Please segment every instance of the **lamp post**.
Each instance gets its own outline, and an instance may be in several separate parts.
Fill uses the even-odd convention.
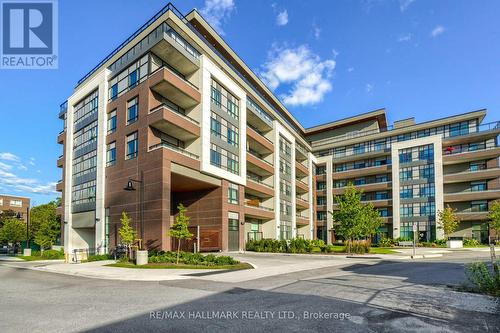
[[[29,215],[30,211],[29,205],[26,210],[26,221],[27,225],[26,234],[26,247],[23,254],[26,256],[30,256],[31,254],[31,249],[29,243],[29,235],[30,219]],[[21,218],[22,220],[22,214],[19,212],[18,211],[16,218],[20,220]]]
[[[139,212],[140,216],[141,234],[140,232],[142,242],[144,242],[144,206],[143,208],[144,202],[144,175],[142,170],[140,173],[140,178],[141,179],[137,180],[130,178],[128,179],[127,186],[123,189],[126,191],[134,191],[136,190],[133,185],[133,183],[138,183],[140,184],[139,193],[139,206],[140,204]],[[142,248],[142,243],[141,246]]]

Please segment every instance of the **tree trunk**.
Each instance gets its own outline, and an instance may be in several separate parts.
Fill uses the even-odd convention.
[[[181,239],[179,237],[178,241],[177,254],[177,265],[179,264],[179,260],[180,248],[180,243]]]

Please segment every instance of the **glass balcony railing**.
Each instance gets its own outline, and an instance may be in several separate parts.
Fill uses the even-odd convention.
[[[268,211],[273,212],[274,212],[274,209],[272,208],[266,207],[259,204],[257,205],[258,204],[253,204],[245,203],[245,206],[251,208],[255,208]]]
[[[158,144],[150,146],[149,149],[150,151],[155,150],[161,148],[166,148],[182,154],[191,158],[198,160],[199,156],[188,151],[181,147],[176,146],[168,142],[163,142]]]
[[[481,143],[465,144],[446,147],[443,151],[443,156],[458,154],[462,153],[479,151],[498,148],[499,146],[492,142],[490,143]]]
[[[275,187],[272,185],[270,185],[263,182],[262,180],[255,176],[249,175],[247,173],[247,179],[260,184],[269,188],[273,189]]]

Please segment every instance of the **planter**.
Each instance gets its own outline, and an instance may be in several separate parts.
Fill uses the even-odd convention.
[[[148,251],[146,250],[139,250],[137,251],[136,252],[136,265],[146,265],[148,262]]]
[[[463,248],[463,240],[461,239],[450,239],[448,240],[447,241],[447,247],[450,248]]]

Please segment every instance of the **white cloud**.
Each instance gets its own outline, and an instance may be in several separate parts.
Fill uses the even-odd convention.
[[[336,49],[332,49],[333,58],[336,59],[339,54],[339,53]]]
[[[365,85],[365,89],[366,93],[371,93],[373,91],[374,87],[374,85],[370,83],[368,83]]]
[[[317,41],[320,37],[321,33],[321,29],[315,25],[313,27],[314,36]]]
[[[286,9],[280,12],[279,12],[276,18],[276,24],[279,26],[283,26],[287,24],[289,20],[288,17],[288,13]]]
[[[412,39],[412,35],[413,34],[409,33],[405,35],[401,35],[398,39],[397,41],[400,42],[407,42],[411,40]]]
[[[322,60],[319,56],[315,54],[304,44],[296,48],[281,48],[274,45],[268,57],[268,61],[263,66],[263,70],[261,76],[265,83],[269,85],[271,89],[275,89],[284,84],[290,86],[288,92],[280,95],[285,104],[294,106],[301,105],[310,105],[318,103],[322,101],[325,94],[333,88],[330,79],[336,64],[333,59]]]
[[[443,26],[439,25],[437,26],[431,31],[431,35],[432,37],[436,37],[441,34],[445,31],[445,28]]]
[[[411,4],[417,0],[399,0],[400,6],[400,8],[401,12],[402,12],[406,11]]]
[[[348,72],[353,72],[354,71],[354,67],[350,67],[348,68],[347,69]]]
[[[229,18],[232,12],[235,8],[234,0],[205,0],[204,7],[199,11],[208,22],[216,31],[222,35],[225,33],[222,28],[222,24]]]
[[[3,152],[1,153],[0,154],[0,160],[16,162],[19,162],[20,160],[20,158],[18,156],[8,152]]]
[[[0,162],[0,170],[8,171],[12,169],[12,166],[2,162]]]
[[[11,172],[0,169],[0,187],[5,189],[18,191],[19,192],[24,192],[42,194],[57,194],[55,187],[56,183],[52,182],[44,183],[36,179],[30,178],[26,178],[20,177]]]

